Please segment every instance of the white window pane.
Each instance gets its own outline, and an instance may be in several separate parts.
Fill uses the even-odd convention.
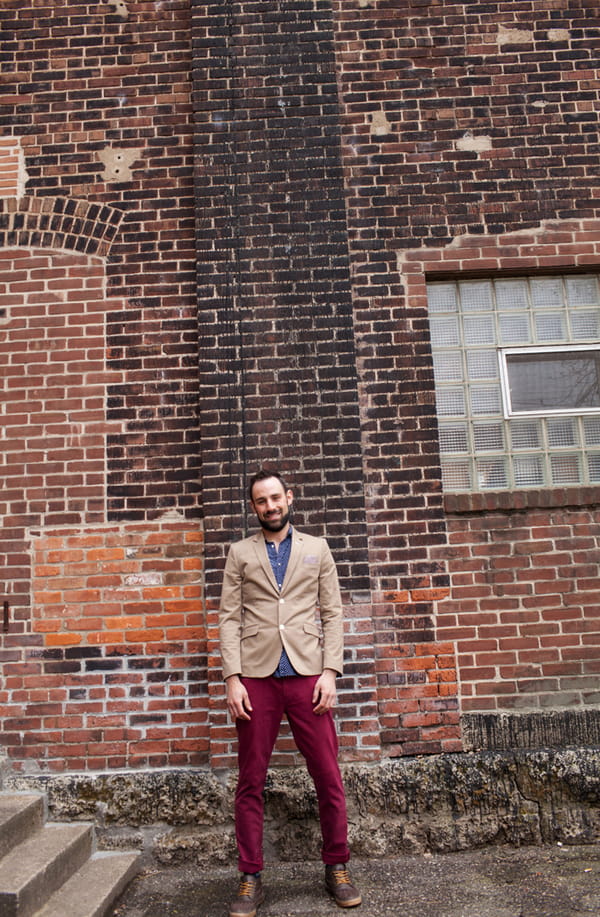
[[[589,478],[591,483],[600,483],[600,453],[591,453],[588,457],[588,470]]]
[[[468,451],[468,442],[467,425],[466,424],[441,424],[439,429],[440,445],[440,449],[442,453],[459,453]]]
[[[531,342],[531,336],[529,318],[528,314],[512,314],[508,313],[500,316],[499,323],[501,342],[506,345],[513,344],[526,344]]]
[[[563,306],[563,287],[561,277],[547,277],[543,278],[532,279],[530,285],[532,304],[534,308],[541,308],[545,309],[560,308]]]
[[[427,286],[428,309],[430,313],[441,312],[456,312],[457,306],[456,284],[452,283],[436,283]]]
[[[495,325],[493,315],[486,315],[478,317],[473,316],[464,318],[463,329],[465,345],[479,345],[494,344],[496,340]]]
[[[466,312],[479,311],[489,311],[493,306],[491,281],[472,281],[459,284],[460,297],[462,310]]]
[[[600,446],[600,417],[596,416],[591,417],[586,417],[583,421],[585,441],[586,445],[591,445]]]
[[[476,422],[473,426],[473,435],[475,451],[493,451],[498,452],[504,450],[504,436],[502,423],[486,423]]]
[[[550,462],[552,481],[553,484],[562,484],[579,483],[580,476],[578,456],[574,454],[568,455],[550,455]]]
[[[571,313],[571,323],[572,335],[574,340],[597,340],[600,336],[600,311],[581,311]]]
[[[512,421],[510,424],[511,440],[513,449],[531,449],[540,448],[542,440],[541,433],[541,425],[539,421]]]
[[[540,313],[535,315],[536,340],[541,343],[548,342],[565,343],[566,337],[565,315],[561,312],[555,312],[553,313]]]
[[[492,459],[481,459],[476,461],[476,473],[479,486],[480,489],[497,489],[506,488],[507,484],[505,461],[502,457]]]
[[[497,309],[502,310],[525,309],[528,307],[527,284],[526,280],[509,280],[507,281],[497,281],[495,285]]]
[[[441,388],[436,395],[438,415],[443,416],[465,416],[466,413],[465,408],[464,391],[460,388]]]
[[[434,373],[436,382],[458,382],[463,380],[463,369],[460,351],[438,351],[433,354],[433,361]]]
[[[447,318],[432,318],[430,321],[430,329],[432,346],[446,346],[459,345],[460,341],[458,318],[449,317]]]
[[[470,391],[470,395],[471,409],[473,413],[478,415],[485,414],[497,414],[501,413],[501,394],[499,386],[471,386]]]
[[[592,275],[574,275],[566,277],[566,282],[567,296],[569,303],[573,306],[582,306],[595,304],[599,303],[598,288],[596,277]]]
[[[571,447],[577,445],[578,441],[578,433],[576,424],[574,420],[570,418],[549,418],[547,422],[547,428],[548,442],[550,447]]]
[[[506,359],[512,411],[526,411],[569,410],[600,407],[600,350],[558,351],[508,354]]]
[[[544,484],[543,461],[541,455],[526,455],[513,457],[513,467],[515,484],[520,487],[524,487],[540,485]]]
[[[443,486],[450,490],[459,491],[472,490],[472,483],[470,465],[469,461],[454,462],[443,460],[441,464]]]
[[[476,350],[467,352],[467,372],[469,380],[494,379],[498,378],[498,357],[496,351],[492,350]]]

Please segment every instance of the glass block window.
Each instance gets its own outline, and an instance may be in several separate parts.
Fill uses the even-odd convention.
[[[428,284],[428,299],[444,489],[453,492],[517,489],[600,483],[600,274],[571,275],[435,282]]]

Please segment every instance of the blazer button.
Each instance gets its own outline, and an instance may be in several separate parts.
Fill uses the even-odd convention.
[[[285,629],[285,625],[284,624],[280,624],[279,627],[280,630],[284,630]]]

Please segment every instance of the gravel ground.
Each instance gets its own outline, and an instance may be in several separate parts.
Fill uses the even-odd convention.
[[[363,897],[362,906],[347,911],[363,917],[527,917],[598,917],[600,913],[600,850],[600,845],[514,848],[496,847],[450,854],[396,857],[392,859],[352,859],[351,874]],[[148,868],[137,876],[114,907],[111,917],[227,917],[229,902],[238,887],[235,869],[221,867],[210,870],[189,864],[181,867]],[[312,861],[268,865],[262,875],[267,898],[258,912],[258,917],[328,917],[342,912],[324,892],[322,864]]]

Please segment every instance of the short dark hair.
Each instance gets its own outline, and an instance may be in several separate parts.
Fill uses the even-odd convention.
[[[249,482],[248,489],[249,499],[253,501],[253,487],[257,482],[271,478],[275,478],[279,480],[283,488],[284,492],[288,490],[288,486],[278,471],[262,468],[252,476]]]

